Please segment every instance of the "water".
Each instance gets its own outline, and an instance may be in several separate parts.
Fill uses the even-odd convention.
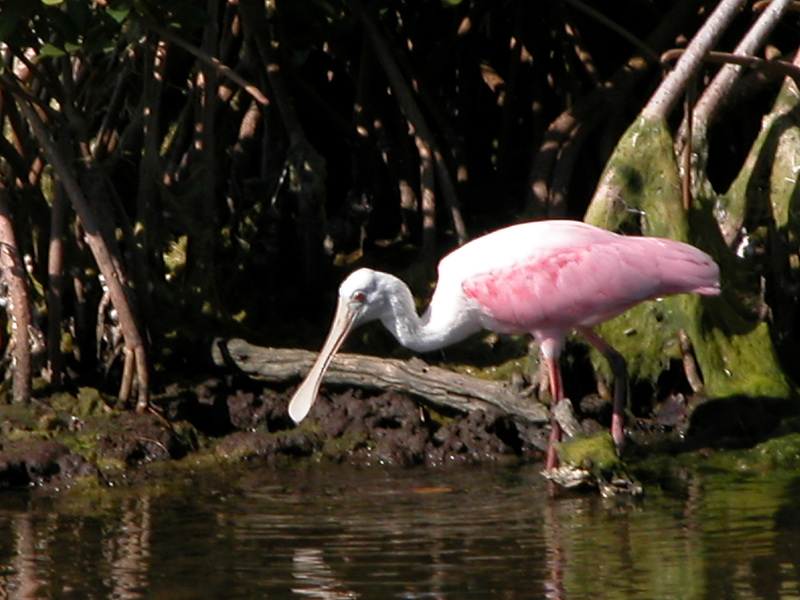
[[[592,496],[562,495],[551,499],[535,465],[518,468],[484,467],[454,470],[318,468],[307,471],[275,471],[256,467],[219,477],[173,475],[179,481],[168,487],[135,487],[100,496],[47,500],[5,492],[0,498],[0,598],[153,599],[470,599],[550,598],[589,599],[800,599],[800,478],[773,473],[756,476],[686,473],[686,484],[672,494],[649,488],[642,502],[614,503]]]

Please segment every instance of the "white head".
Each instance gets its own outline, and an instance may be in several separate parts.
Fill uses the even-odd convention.
[[[387,281],[395,278],[391,275],[366,268],[362,268],[353,272],[340,284],[338,298],[338,305],[346,304],[353,315],[353,321],[351,329],[363,323],[383,318],[390,310]]]
[[[291,418],[298,423],[306,416],[315,401],[321,381],[333,356],[353,328],[367,322],[384,318],[391,311],[387,283],[398,280],[390,275],[363,268],[353,272],[340,285],[336,310],[330,330],[317,359],[303,382],[298,388],[290,401],[288,410]]]

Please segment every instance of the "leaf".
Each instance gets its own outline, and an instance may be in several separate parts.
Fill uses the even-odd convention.
[[[63,3],[65,1],[63,0],[41,0],[43,4],[44,4],[48,6],[55,6]]]
[[[119,8],[112,8],[110,7],[106,8],[106,14],[118,24],[123,22],[127,18],[131,10],[131,6]]]
[[[55,46],[49,43],[45,43],[39,50],[38,57],[58,57],[66,55],[66,52],[62,49]]]

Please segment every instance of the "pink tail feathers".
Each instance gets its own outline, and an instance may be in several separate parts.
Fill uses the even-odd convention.
[[[668,289],[666,294],[685,293],[695,293],[705,295],[720,295],[720,280],[719,267],[709,255],[693,246],[683,243],[669,240],[650,238],[641,238],[645,240],[651,240],[659,246],[653,253],[653,260],[657,261],[663,283]]]

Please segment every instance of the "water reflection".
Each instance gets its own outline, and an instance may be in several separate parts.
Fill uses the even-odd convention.
[[[151,504],[149,495],[145,494],[125,504],[119,520],[119,525],[114,534],[105,538],[102,554],[104,563],[109,565],[107,584],[110,589],[109,597],[121,600],[135,600],[145,596],[148,588],[148,568],[150,556],[151,514]]]
[[[186,482],[169,492],[133,489],[90,503],[33,500],[16,495],[0,497],[0,598],[30,599],[59,598],[195,598],[308,598],[325,600],[384,598],[418,599],[503,598],[733,598],[800,599],[800,480],[773,474],[756,477],[691,474],[680,494],[665,494],[652,488],[641,503],[609,503],[593,496],[550,498],[534,466],[516,469],[481,468],[454,470],[362,470],[343,468],[294,472],[255,469],[224,480]]]
[[[341,600],[359,597],[353,591],[345,591],[345,585],[335,575],[332,570],[325,562],[322,550],[318,548],[298,548],[294,551],[292,574],[298,581],[298,585],[292,588],[293,592],[303,597],[324,600]]]

